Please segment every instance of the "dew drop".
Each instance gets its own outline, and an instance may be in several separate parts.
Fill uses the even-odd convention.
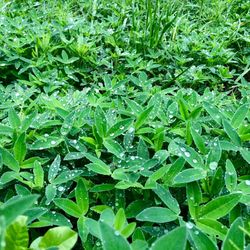
[[[194,225],[190,222],[188,222],[187,221],[186,226],[188,229],[192,229]]]
[[[56,143],[56,141],[52,140],[51,143],[51,145],[55,145]]]
[[[192,162],[196,164],[198,161],[195,159],[191,160],[194,161]]]
[[[120,130],[123,130],[124,128],[124,126],[122,126],[121,125]]]
[[[111,133],[110,135],[111,137],[114,136],[114,133]]]
[[[185,152],[187,150],[183,147],[182,147],[179,149],[183,152]]]
[[[115,235],[118,236],[120,235],[119,231],[115,231]]]
[[[209,168],[212,170],[215,170],[217,168],[218,164],[217,162],[212,162],[209,164]]]
[[[250,186],[250,180],[246,180],[245,183],[246,185]]]
[[[186,157],[190,157],[190,153],[188,152],[184,152],[184,154]]]
[[[60,186],[59,185],[58,190],[59,192],[63,192],[65,190],[64,187]]]

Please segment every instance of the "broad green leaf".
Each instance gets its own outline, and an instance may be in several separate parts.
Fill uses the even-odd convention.
[[[192,167],[198,169],[196,168],[204,169],[204,163],[202,157],[192,148],[180,143],[179,145],[177,154],[185,159]]]
[[[178,217],[176,214],[169,209],[160,207],[151,207],[145,209],[136,216],[136,219],[140,221],[147,221],[157,223],[164,223],[176,220]]]
[[[23,250],[28,249],[29,239],[28,229],[26,224],[27,222],[27,217],[25,216],[19,216],[14,222],[9,225],[6,231],[5,236],[5,244],[6,242],[5,248],[6,250],[9,249]]]
[[[217,123],[220,125],[221,125],[221,121],[223,117],[221,113],[218,108],[211,104],[206,102],[203,103],[204,107],[208,113],[213,119]]]
[[[238,128],[241,125],[245,118],[249,110],[249,106],[248,104],[244,104],[238,108],[235,113],[231,121],[231,123],[234,128]]]
[[[77,224],[77,228],[80,239],[81,237],[82,242],[86,242],[89,232],[88,228],[86,224],[86,218],[84,217],[82,217],[78,219]]]
[[[233,193],[235,194],[231,194],[218,197],[209,202],[201,207],[199,217],[201,218],[218,219],[228,214],[238,203],[242,195],[239,193]]]
[[[45,194],[46,198],[46,204],[50,204],[51,201],[53,201],[56,195],[56,192],[57,190],[55,185],[50,184],[46,186]]]
[[[114,226],[115,229],[119,231],[123,228],[126,222],[126,216],[123,208],[120,208],[117,213],[115,217]]]
[[[8,126],[4,125],[2,125],[0,123],[0,135],[4,135],[11,136],[12,135],[14,130],[12,130],[14,129]]]
[[[187,121],[189,116],[189,114],[186,102],[181,98],[178,100],[179,109],[181,116],[184,121]]]
[[[221,223],[215,220],[209,219],[200,219],[196,221],[196,226],[205,233],[212,236],[218,236],[220,240],[223,240],[225,237],[227,233],[227,227],[225,226]]]
[[[65,171],[60,174],[52,181],[50,182],[53,184],[58,184],[56,185],[61,184],[67,182],[74,179],[82,174],[84,172],[81,170],[67,170],[69,171]]]
[[[176,175],[173,181],[174,184],[181,184],[188,183],[202,179],[203,179],[207,176],[207,172],[205,170],[201,169],[190,169],[192,168],[184,170],[183,171]]]
[[[239,136],[235,130],[230,124],[227,120],[223,119],[223,126],[226,133],[233,143],[238,146],[241,146],[241,140]]]
[[[63,140],[63,139],[58,137],[50,136],[51,137],[47,137],[46,140],[42,140],[42,139],[37,140],[30,145],[29,144],[29,149],[34,150],[41,150],[55,147],[59,145]]]
[[[112,138],[114,138],[120,135],[130,127],[133,121],[133,119],[129,118],[118,122],[115,124],[108,130],[107,135]],[[133,130],[132,126],[131,129],[132,130]]]
[[[196,146],[202,154],[206,154],[207,151],[206,148],[204,141],[201,135],[192,127],[191,130],[192,137]]]
[[[21,122],[19,117],[15,110],[13,108],[9,109],[8,114],[8,116],[9,122],[12,128],[17,129],[21,126]]]
[[[111,139],[105,139],[103,142],[104,145],[108,151],[109,152],[115,155],[116,157],[121,158],[123,157],[124,153],[125,150],[122,147],[119,143]]]
[[[50,183],[53,182],[53,181],[57,175],[60,167],[61,162],[61,158],[60,155],[57,155],[53,162],[52,163],[49,168],[48,175],[48,179]]]
[[[237,173],[232,162],[228,159],[226,161],[226,167],[225,178],[225,182],[227,189],[231,192],[235,190],[237,185]]]
[[[244,227],[243,221],[241,217],[240,217],[236,219],[231,226],[222,245],[222,250],[231,250],[240,249],[244,249],[244,244],[245,240],[244,237],[244,233],[242,229],[240,229]]]
[[[68,152],[64,158],[65,161],[74,160],[83,159],[81,158],[85,157],[85,154],[82,152],[69,152],[69,154]]]
[[[164,182],[169,185],[171,185],[173,181],[173,180],[177,174],[181,171],[184,166],[185,162],[184,158],[178,158],[167,170],[166,174],[164,178]]]
[[[248,148],[241,148],[240,151],[242,157],[250,164],[250,152]]]
[[[219,160],[220,162],[222,152],[221,149],[219,140],[216,138],[212,143],[212,145],[209,152],[207,157],[207,161],[206,163],[208,168],[212,169],[210,170],[215,170],[217,168],[218,164]]]
[[[77,218],[81,217],[82,213],[82,212],[78,206],[77,205],[77,204],[70,200],[66,198],[56,198],[55,200],[54,198],[54,203],[65,212],[70,215]]]
[[[107,128],[107,123],[106,118],[104,112],[100,106],[97,106],[96,109],[94,118],[95,122],[95,125],[98,133],[101,138],[104,138],[106,136]]]
[[[148,148],[145,142],[142,138],[140,138],[137,149],[137,155],[142,158],[147,160],[149,159],[149,155]]]
[[[107,165],[102,165],[94,163],[90,163],[86,165],[85,165],[88,169],[98,174],[107,175],[111,175],[110,167]]]
[[[137,130],[145,123],[149,116],[154,106],[152,106],[150,107],[141,113],[140,114],[137,119],[135,123],[135,129]]]
[[[111,250],[118,249],[127,250],[131,250],[131,248],[129,244],[125,238],[117,231],[105,223],[103,222],[99,222],[99,224],[101,239],[103,250]]]
[[[17,139],[14,145],[14,154],[15,158],[19,163],[20,164],[22,163],[25,158],[27,150],[26,145],[26,136],[24,131]]]
[[[187,198],[188,202],[189,212],[192,217],[192,218],[197,219],[199,210],[199,205],[202,201],[202,194],[201,189],[198,182],[190,182],[192,183],[188,183],[186,187],[187,193]]]
[[[88,210],[89,206],[89,201],[88,192],[87,190],[84,182],[83,179],[79,179],[77,183],[77,185],[75,191],[76,203],[83,214],[86,214]]]
[[[215,243],[205,234],[196,228],[194,227],[193,227],[188,230],[190,244],[193,245],[195,249],[200,250],[218,250],[218,249]]]
[[[70,229],[70,228],[61,226],[63,227],[56,227],[48,230],[43,237],[40,237],[33,241],[30,247],[35,250],[58,249],[59,250],[68,250],[73,249],[74,246],[77,241],[77,233]]]
[[[36,187],[41,188],[43,187],[44,183],[44,172],[40,162],[39,161],[35,161],[34,166],[33,173],[34,171],[34,183]]]
[[[136,227],[136,223],[134,222],[133,222],[129,224],[122,229],[121,234],[123,236],[126,238],[128,238],[134,231]]]
[[[10,154],[7,150],[0,147],[0,152],[2,160],[3,165],[5,165],[12,170],[16,172],[19,172],[20,168],[18,163],[11,153]]]
[[[164,188],[162,185],[158,184],[157,184],[156,188],[152,190],[157,194],[157,195],[169,209],[171,209],[174,213],[179,214],[180,212],[180,210],[179,205],[177,201],[171,194],[168,188]]]
[[[152,245],[152,250],[166,250],[164,249],[173,250],[185,250],[186,248],[187,236],[187,232],[186,227],[179,227],[175,229],[166,234],[155,241]]]
[[[4,215],[5,221],[7,226],[13,222],[16,218],[17,216],[21,215],[31,207],[38,198],[38,195],[28,195],[24,196],[16,196],[7,202],[0,206],[0,213],[3,217]]]

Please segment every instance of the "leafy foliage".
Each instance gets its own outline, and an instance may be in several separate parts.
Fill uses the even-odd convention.
[[[129,249],[133,250],[154,249],[240,249],[249,248],[250,225],[249,218],[250,192],[250,141],[249,28],[250,6],[248,2],[239,0],[233,1],[115,1],[111,4],[105,0],[97,1],[52,1],[38,2],[28,1],[1,1],[0,7],[0,155],[0,249],[97,249]]]

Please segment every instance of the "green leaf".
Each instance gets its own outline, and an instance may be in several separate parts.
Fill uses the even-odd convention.
[[[3,217],[4,215],[5,221],[7,226],[13,222],[16,218],[17,216],[21,215],[27,210],[31,207],[38,198],[38,195],[27,195],[25,196],[16,196],[7,202],[0,206],[0,213]]]
[[[20,216],[10,225],[9,225],[6,231],[5,236],[5,242],[6,244],[5,249],[13,249],[21,250],[28,249],[29,239],[28,229],[26,224],[27,222],[27,217],[25,216]]]
[[[199,230],[194,227],[191,228],[193,229],[189,229],[188,232],[190,240],[190,243],[196,248],[194,249],[201,250],[216,250],[218,249],[215,243],[205,234]]]
[[[88,169],[96,173],[104,175],[111,175],[111,172],[109,166],[105,165],[106,166],[102,165],[101,165],[93,163],[88,163],[90,164],[85,165]]]
[[[136,223],[134,222],[133,222],[129,224],[122,229],[121,234],[123,236],[126,238],[128,238],[134,231],[136,227]]]
[[[231,194],[218,197],[209,202],[205,205],[201,207],[199,217],[201,218],[218,219],[228,214],[238,203],[239,202],[242,195],[239,193],[233,193],[235,194]]]
[[[232,126],[236,129],[242,124],[249,110],[249,106],[248,104],[244,104],[240,106],[236,111],[231,121]]]
[[[63,172],[59,175],[52,181],[51,182],[51,183],[56,184],[61,184],[69,181],[74,179],[82,174],[83,171],[81,170],[68,170]]]
[[[170,209],[159,207],[151,207],[145,209],[136,216],[136,219],[140,221],[147,221],[157,223],[164,223],[176,220],[178,217],[178,215],[170,210]]]
[[[228,159],[226,161],[226,167],[225,178],[225,182],[227,189],[231,192],[235,190],[237,185],[237,173],[232,162]]]
[[[218,108],[211,104],[206,102],[204,102],[204,107],[209,114],[213,119],[215,121],[220,125],[221,125],[221,121],[223,116],[222,115]]]
[[[126,216],[123,208],[120,208],[117,213],[115,217],[114,226],[115,229],[119,231],[123,228],[126,222]]]
[[[36,187],[41,188],[43,187],[44,183],[44,172],[42,167],[40,163],[41,162],[35,161],[34,166],[33,173],[34,171],[34,182]]]
[[[2,163],[12,170],[16,172],[19,172],[20,168],[18,163],[11,153],[10,153],[6,150],[0,147],[0,153],[2,157]]]
[[[205,170],[201,169],[193,169],[189,168],[191,169],[187,169],[181,172],[177,175],[176,176],[173,181],[173,184],[181,184],[188,183],[202,179],[203,179],[207,176],[207,172]]]
[[[77,218],[81,217],[82,213],[82,212],[78,206],[77,204],[70,200],[66,198],[56,198],[55,200],[54,198],[54,203],[65,212],[70,215]]]
[[[38,250],[56,249],[61,250],[68,250],[73,249],[74,246],[77,241],[77,233],[70,229],[70,228],[62,226],[63,227],[56,227],[48,230],[43,237],[40,237],[33,241],[30,247],[31,249]]]
[[[114,138],[120,135],[130,127],[133,121],[133,119],[129,118],[118,122],[115,124],[108,130],[107,135],[112,138]]]
[[[141,113],[139,115],[135,123],[135,129],[137,130],[145,123],[149,116],[154,106],[152,106],[150,107]]]
[[[89,231],[86,224],[86,218],[84,217],[82,217],[78,219],[77,224],[77,228],[79,235],[80,239],[81,237],[82,242],[86,242],[89,232]]]
[[[228,136],[232,141],[235,145],[240,146],[241,146],[241,140],[239,136],[235,130],[230,124],[227,120],[223,119],[223,126],[225,131]]]
[[[187,121],[189,117],[189,114],[186,102],[181,98],[178,100],[179,109],[181,116],[184,121]]]
[[[209,235],[216,236],[214,237],[218,236],[220,240],[223,240],[225,237],[227,233],[227,227],[225,226],[221,223],[215,220],[209,219],[198,219],[196,223],[197,227],[203,231],[205,233]]]
[[[29,149],[32,150],[41,150],[46,149],[53,148],[59,145],[63,140],[63,139],[58,137],[50,136],[51,137],[47,137],[46,140],[37,140],[30,145],[29,144]]]
[[[84,216],[87,212],[89,207],[89,201],[88,192],[87,190],[84,182],[83,179],[80,178],[77,183],[77,185],[75,191],[76,203],[81,211]]]
[[[187,191],[187,198],[188,202],[189,212],[192,217],[192,218],[197,219],[199,210],[199,205],[202,201],[202,194],[201,189],[198,182],[190,182],[192,183],[188,183],[186,187]]]
[[[60,167],[61,159],[60,155],[57,155],[53,162],[52,163],[49,168],[48,175],[48,179],[51,184],[57,175]]]
[[[131,248],[129,244],[125,238],[121,235],[120,235],[119,231],[117,231],[105,223],[103,222],[99,222],[99,225],[101,238],[103,249],[104,250],[111,250],[118,249],[127,250],[131,250]]]
[[[0,123],[0,135],[4,135],[11,136],[12,135],[14,130],[12,130],[14,129],[8,126],[4,125],[2,125]]]
[[[125,150],[122,147],[119,143],[111,139],[105,139],[103,142],[104,145],[108,151],[109,152],[115,155],[116,157],[121,158],[123,157],[124,153]]]
[[[186,248],[187,236],[187,232],[186,227],[179,227],[171,231],[165,235],[156,240],[152,245],[152,250],[166,250],[164,249],[171,250],[185,250]]]
[[[17,139],[14,145],[14,154],[15,158],[19,163],[20,164],[22,163],[25,158],[27,150],[26,145],[26,136],[24,131]]]
[[[17,129],[21,126],[21,122],[19,117],[15,110],[13,108],[9,109],[8,114],[8,116],[9,122],[12,128]]]
[[[206,154],[207,151],[206,148],[204,141],[201,135],[192,127],[191,130],[191,134],[193,138],[194,142],[196,146],[202,154]]]
[[[95,121],[95,125],[98,133],[101,138],[104,138],[106,136],[107,128],[107,123],[105,115],[101,107],[97,105],[94,118]]]
[[[240,229],[244,227],[243,221],[241,217],[240,217],[236,219],[231,226],[222,245],[222,250],[227,250],[244,249],[244,244],[245,240],[244,237],[244,233],[242,229]]]
[[[185,161],[184,158],[178,158],[174,163],[170,165],[170,166],[167,170],[166,174],[164,178],[164,182],[169,185],[172,184],[173,180],[177,174],[181,171],[184,166]]]
[[[198,168],[203,169],[205,168],[203,160],[201,156],[192,148],[185,145],[186,144],[178,143],[179,146],[177,154],[182,157],[194,168]]]
[[[46,204],[50,204],[51,201],[53,201],[56,195],[56,192],[57,190],[55,185],[50,184],[46,186],[45,194],[47,201],[46,199]]]
[[[158,184],[157,184],[156,188],[152,190],[157,194],[157,195],[169,209],[171,209],[174,213],[179,214],[180,212],[180,210],[179,205],[177,201],[171,194],[168,188],[164,188],[162,185]]]
[[[250,164],[250,150],[249,152],[248,148],[241,148],[240,151],[241,156]]]

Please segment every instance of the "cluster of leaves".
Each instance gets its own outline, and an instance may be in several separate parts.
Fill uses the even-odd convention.
[[[203,1],[134,1],[130,0],[109,2],[105,0],[83,1],[44,1],[38,2],[30,1],[1,1],[0,6],[0,173],[0,250],[19,249],[43,250],[56,249],[152,250],[211,250],[215,249],[232,250],[250,249],[250,151],[250,121],[249,46],[249,20],[250,6],[248,2],[239,0]]]
[[[16,81],[25,86],[35,86],[43,89],[47,92],[52,92],[56,89],[75,87],[90,86],[103,79],[104,74],[119,80],[126,79],[128,75],[135,75],[139,72],[146,72],[155,83],[165,86],[169,86],[175,83],[181,86],[189,86],[204,90],[206,86],[216,86],[221,89],[231,85],[245,67],[247,71],[243,74],[248,74],[249,63],[250,8],[248,1],[239,0],[231,1],[227,0],[213,1],[204,0],[193,3],[193,1],[172,1],[156,0],[134,1],[130,0],[124,1],[115,0],[111,3],[105,0],[99,1],[52,1],[36,2],[29,0],[24,1],[2,1],[0,8],[1,17],[0,22],[0,65],[1,73],[0,80],[6,85]]]
[[[87,89],[83,91],[74,91],[64,94],[56,91],[51,95],[39,93],[30,88],[22,89],[19,85],[3,87],[1,95],[6,102],[1,107],[0,143],[1,163],[0,193],[2,198],[1,215],[2,225],[6,225],[6,236],[1,240],[13,244],[28,244],[28,240],[20,242],[12,235],[27,234],[27,225],[35,236],[42,227],[59,226],[48,231],[44,236],[34,240],[31,244],[31,249],[45,249],[56,242],[48,243],[47,238],[51,234],[70,235],[58,249],[67,249],[64,244],[75,244],[76,238],[75,233],[64,227],[76,229],[85,249],[147,249],[150,244],[153,249],[166,249],[163,245],[168,243],[168,249],[176,249],[176,242],[181,243],[179,250],[193,247],[199,249],[216,249],[223,241],[223,249],[243,249],[245,234],[249,235],[250,229],[248,204],[250,206],[250,177],[249,166],[250,162],[249,145],[250,137],[249,86],[241,84],[241,98],[237,99],[227,92],[221,93],[207,89],[200,96],[195,90],[170,88],[163,90],[146,81],[141,82],[142,91],[123,81],[118,82],[107,79],[98,93]],[[20,214],[26,217],[16,217]]]

